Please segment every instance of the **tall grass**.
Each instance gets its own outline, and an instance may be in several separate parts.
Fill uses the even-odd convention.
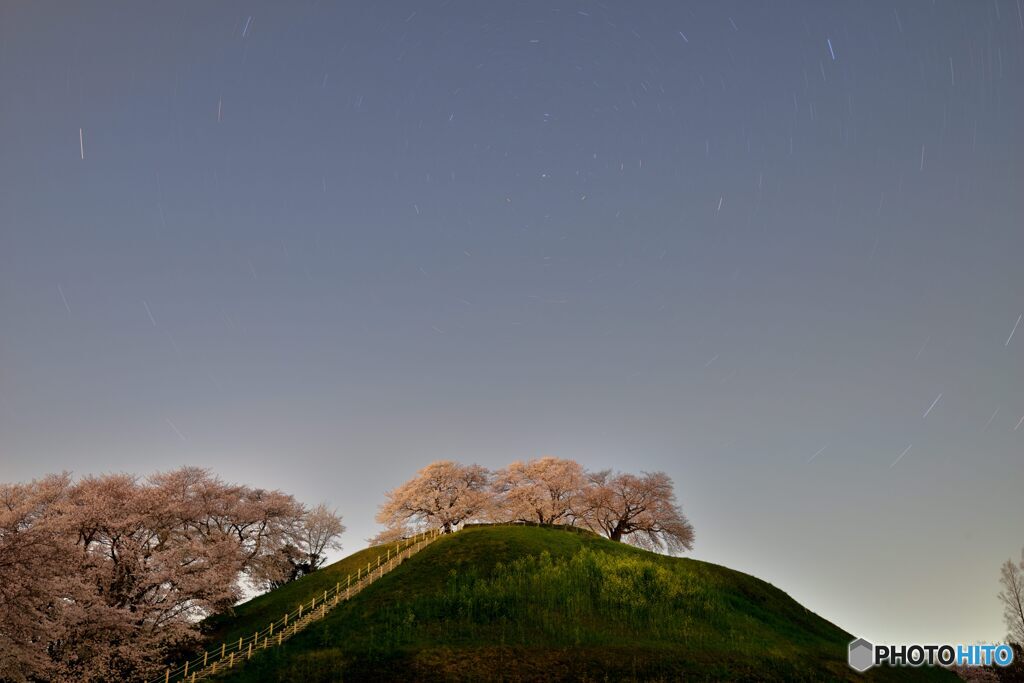
[[[451,570],[443,592],[420,595],[385,608],[383,633],[374,634],[393,648],[418,637],[417,631],[423,623],[441,624],[445,641],[478,639],[481,627],[499,629],[504,644],[522,644],[597,645],[614,641],[625,635],[643,634],[645,640],[671,639],[677,641],[704,629],[721,625],[724,609],[705,582],[694,581],[688,573],[642,557],[615,555],[585,548],[565,559],[555,559],[547,552],[498,564],[485,575],[472,566],[462,571]]]

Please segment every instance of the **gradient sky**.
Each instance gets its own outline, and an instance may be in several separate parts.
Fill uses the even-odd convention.
[[[0,13],[0,480],[25,480],[51,471],[148,473],[185,464],[207,465],[229,480],[281,488],[308,502],[327,501],[345,516],[347,551],[365,545],[381,495],[433,459],[448,458],[492,466],[546,454],[578,459],[588,467],[667,471],[698,534],[694,556],[756,574],[854,634],[878,641],[969,641],[1003,638],[997,582],[999,564],[1024,546],[1024,323],[1009,337],[1024,310],[1024,19],[1021,1],[789,2],[70,2],[7,0]]]

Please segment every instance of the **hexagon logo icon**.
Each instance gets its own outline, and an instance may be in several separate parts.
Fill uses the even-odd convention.
[[[849,643],[848,658],[848,663],[850,667],[856,671],[861,672],[865,671],[873,666],[873,645],[861,637]]]

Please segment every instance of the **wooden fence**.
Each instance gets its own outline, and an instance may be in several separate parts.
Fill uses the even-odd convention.
[[[386,546],[374,561],[368,562],[366,568],[358,567],[356,574],[349,574],[344,582],[337,582],[334,587],[321,592],[261,630],[235,641],[221,643],[219,647],[205,651],[200,656],[176,666],[167,668],[162,676],[152,679],[151,683],[192,683],[239,665],[250,658],[260,650],[278,646],[310,624],[325,617],[327,613],[339,604],[350,599],[440,536],[440,530],[432,530]]]

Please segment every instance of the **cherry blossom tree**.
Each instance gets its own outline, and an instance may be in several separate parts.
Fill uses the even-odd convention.
[[[81,594],[79,582],[68,582],[73,543],[68,526],[63,524],[57,508],[65,498],[71,483],[70,475],[61,474],[24,484],[0,484],[0,681],[22,681],[33,675],[43,678],[54,670],[44,646],[51,638],[60,639],[65,635],[62,626],[65,602],[58,598],[71,593],[76,597]]]
[[[303,561],[308,567],[307,573],[314,571],[322,566],[326,560],[326,553],[331,550],[337,550],[341,548],[340,537],[345,530],[340,515],[328,508],[325,504],[321,503],[305,513],[300,524],[300,532],[297,536],[298,547],[302,555]]]
[[[282,552],[302,532],[301,522],[306,511],[293,497],[280,491],[255,488],[226,483],[201,468],[183,468],[169,473],[154,476],[151,481],[156,488],[170,492],[178,501],[182,524],[209,539],[230,537],[236,545],[241,558],[241,570],[245,577],[255,588],[266,588],[283,579],[289,571],[287,563],[282,561]]]
[[[241,596],[245,584],[267,585],[281,576],[281,551],[290,546],[299,548],[313,566],[341,531],[340,520],[323,506],[308,511],[288,494],[225,483],[204,469],[184,468],[142,480],[122,473],[73,480],[67,475],[53,476],[27,484],[0,484],[0,681],[135,681],[160,671],[164,654],[188,649],[196,640],[199,619],[228,608]]]
[[[587,477],[582,466],[576,461],[548,456],[526,462],[517,461],[496,473],[494,487],[498,495],[496,516],[508,520],[535,522],[542,524],[569,523],[575,520],[575,511],[582,506]]]
[[[341,549],[340,537],[345,528],[339,515],[321,503],[305,512],[297,529],[293,534],[290,542],[280,551],[279,556],[284,564],[284,577],[271,580],[272,587],[277,587],[311,573],[320,568],[326,561],[328,551]]]
[[[605,472],[588,473],[576,461],[546,457],[526,462],[515,462],[492,475],[483,467],[446,461],[435,462],[420,470],[414,478],[386,494],[387,499],[378,512],[377,521],[388,526],[374,541],[384,542],[407,536],[410,527],[440,527],[447,533],[460,523],[475,519],[536,522],[542,524],[566,523],[584,526],[615,541],[624,541],[654,551],[678,552],[693,548],[694,530],[677,503],[672,480],[663,472],[634,474]]]
[[[662,472],[644,473],[640,476],[624,473],[611,474],[608,470],[591,474],[585,497],[577,512],[585,525],[615,541],[624,541],[651,550],[674,552],[691,549],[694,541],[694,529],[677,504],[672,479]]]
[[[389,527],[420,523],[442,528],[447,533],[459,524],[482,515],[492,502],[494,495],[490,492],[491,474],[488,470],[476,464],[464,465],[450,461],[437,461],[421,469],[413,479],[385,494],[387,499],[377,514],[377,521]]]

